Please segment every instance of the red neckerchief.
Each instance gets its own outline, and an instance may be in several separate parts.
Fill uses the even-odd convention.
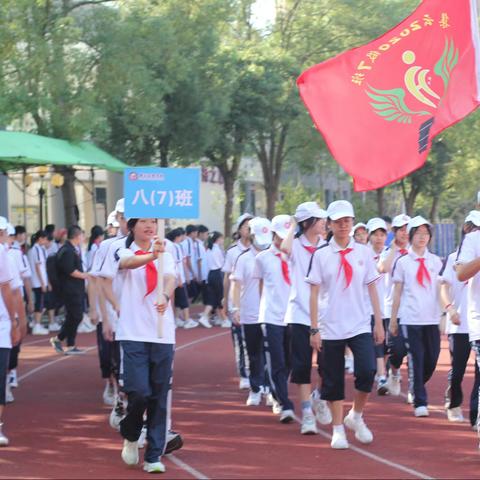
[[[419,262],[419,265],[416,276],[418,282],[421,286],[425,288],[424,282],[424,278],[426,278],[430,284],[431,282],[431,278],[427,268],[426,269],[425,262],[426,258],[417,258],[416,261]]]
[[[147,292],[145,297],[154,291],[157,285],[158,273],[153,261],[149,261],[145,266],[146,270],[146,276]],[[135,251],[135,255],[146,255],[152,252],[147,252],[140,250]]]
[[[353,275],[353,269],[351,265],[346,258],[346,255],[352,251],[354,249],[350,248],[345,248],[347,249],[341,250],[338,252],[340,255],[341,263],[337,278],[340,276],[340,273],[343,267],[343,269],[346,280],[346,287],[344,288],[348,288],[351,282]]]
[[[291,285],[291,282],[289,274],[289,269],[287,261],[285,261],[281,253],[275,253],[274,255],[280,259],[281,261],[282,274],[285,281],[288,285]]]

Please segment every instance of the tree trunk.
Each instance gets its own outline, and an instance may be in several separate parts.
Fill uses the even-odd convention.
[[[164,140],[162,140],[161,139],[159,151],[160,149],[160,167],[167,168],[168,166],[168,141]]]
[[[385,214],[385,201],[384,188],[380,188],[376,190],[377,200],[377,206],[378,216],[382,218]]]
[[[76,202],[75,187],[75,170],[71,167],[63,167],[60,172],[64,177],[64,183],[62,187],[62,193],[64,205],[65,217],[65,227],[78,224],[79,218],[79,212],[78,207]]]
[[[438,207],[440,199],[440,195],[435,195],[433,198],[430,213],[430,220],[433,224],[438,222]]]
[[[270,219],[275,216],[275,210],[278,194],[278,185],[269,184],[269,186],[265,185],[266,199],[266,217]]]
[[[224,220],[224,229],[225,237],[230,237],[232,230],[233,199],[234,193],[234,189],[235,177],[233,176],[231,171],[227,170],[222,174],[224,182],[225,201]]]

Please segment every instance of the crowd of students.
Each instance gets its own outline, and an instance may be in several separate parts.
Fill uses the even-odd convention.
[[[475,384],[471,394],[470,419],[473,428],[477,427],[480,353],[480,211],[471,211],[464,222],[461,245],[444,261],[427,249],[432,237],[432,225],[421,216],[397,215],[390,224],[378,217],[354,225],[355,213],[349,201],[334,201],[325,211],[314,202],[301,203],[293,216],[280,214],[271,220],[244,214],[237,219],[233,244],[224,252],[224,236],[201,225],[170,229],[164,241],[158,238],[156,219],[127,219],[122,198],[111,213],[107,229],[92,227],[87,248],[82,250],[84,234],[76,225],[63,232],[64,242],[54,242],[51,232],[37,232],[26,254],[24,227],[13,227],[0,217],[0,444],[9,444],[1,425],[3,406],[13,399],[10,389],[18,384],[15,374],[20,344],[28,329],[27,314],[35,314],[31,327],[34,335],[60,331],[49,341],[58,354],[82,354],[75,342],[77,329],[84,320],[97,331],[100,372],[105,382],[103,401],[112,408],[108,423],[123,436],[122,460],[129,465],[139,464],[139,449],[145,447],[144,470],[154,473],[166,471],[161,456],[182,447],[183,439],[172,427],[171,412],[175,328],[231,328],[240,389],[249,389],[246,406],[259,406],[263,399],[282,424],[294,422],[301,411],[300,434],[318,434],[317,424],[333,424],[332,449],[349,448],[345,427],[362,443],[373,442],[373,435],[362,415],[373,387],[380,396],[401,394],[401,367],[405,360],[408,371],[408,400],[416,417],[429,416],[426,385],[435,370],[440,351],[441,315],[446,314],[452,366],[445,395],[445,406],[450,422],[463,422],[461,385],[471,348],[476,353]],[[352,409],[344,415],[345,371],[353,373],[355,390]],[[155,262],[161,255],[164,286],[160,297],[157,293],[158,273]],[[194,320],[189,307],[200,298],[203,312]],[[295,409],[289,385],[297,385],[300,405]],[[43,312],[49,312],[48,328],[41,324]],[[312,365],[318,371],[312,384]],[[63,287],[58,291],[53,287],[56,282]],[[63,304],[66,318],[60,318]]]

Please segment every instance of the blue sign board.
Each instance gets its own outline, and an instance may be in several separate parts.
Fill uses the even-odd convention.
[[[139,167],[137,168],[129,168],[124,170],[124,182],[125,216],[129,218],[161,218],[194,219],[199,218],[200,196],[200,168],[171,168]]]

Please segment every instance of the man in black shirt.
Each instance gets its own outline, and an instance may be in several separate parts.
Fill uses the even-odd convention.
[[[65,321],[57,337],[53,337],[50,341],[52,345],[58,353],[64,353],[68,355],[80,354],[84,352],[75,346],[75,340],[78,326],[83,318],[85,295],[85,281],[89,275],[83,271],[82,261],[80,251],[80,245],[83,240],[83,232],[81,228],[77,226],[71,226],[68,230],[66,243],[62,247],[57,254],[57,269],[59,284],[61,287],[61,295],[65,305],[66,313]],[[61,343],[66,340],[68,349],[65,352]]]

